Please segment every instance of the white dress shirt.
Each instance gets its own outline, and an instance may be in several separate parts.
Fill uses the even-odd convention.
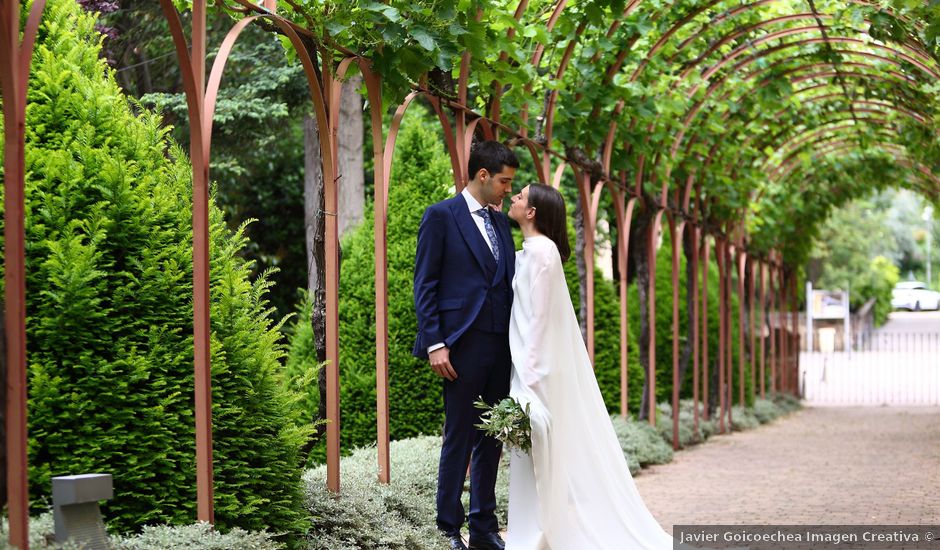
[[[468,208],[471,214],[471,217],[476,225],[481,235],[492,251],[493,245],[486,231],[484,221],[482,216],[474,214],[479,210],[484,208],[472,195],[466,186],[461,193],[466,202]],[[428,353],[446,346],[443,342],[428,346]]]
[[[482,216],[475,213],[479,210],[482,210],[484,207],[480,205],[478,201],[474,198],[466,187],[461,193],[466,202],[472,218],[485,241],[491,250],[493,249],[493,244],[490,240],[485,228],[485,224]]]

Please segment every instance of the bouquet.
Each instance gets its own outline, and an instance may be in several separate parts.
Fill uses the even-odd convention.
[[[485,431],[487,435],[495,438],[510,447],[519,449],[523,452],[529,453],[531,449],[531,430],[529,414],[529,404],[523,409],[519,402],[510,396],[491,406],[480,399],[473,403],[475,407],[484,411],[481,415],[482,423],[475,426]]]

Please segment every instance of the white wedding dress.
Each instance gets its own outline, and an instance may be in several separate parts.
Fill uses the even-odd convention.
[[[513,449],[511,456],[507,550],[661,550],[672,549],[672,540],[648,510],[634,484],[594,376],[568,291],[558,250],[550,238],[539,236],[525,239],[522,252],[517,253],[510,330],[512,364],[511,396],[530,407],[532,435],[531,455]]]

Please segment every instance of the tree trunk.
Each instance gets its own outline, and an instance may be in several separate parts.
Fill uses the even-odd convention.
[[[325,227],[323,181],[318,124],[316,119],[310,115],[304,115],[305,156],[304,197],[305,219],[305,234],[308,269],[308,292],[313,301],[312,314],[312,324],[318,365],[326,362],[326,301],[325,278]],[[320,368],[318,375],[318,382],[320,399],[316,419],[326,419],[326,369]],[[319,424],[317,430],[317,436],[322,436],[325,431],[325,424]]]
[[[686,312],[688,321],[687,326],[687,337],[680,342],[679,370],[680,392],[682,383],[686,378],[691,360],[693,350],[692,331],[695,321],[693,313],[694,298],[691,294],[691,282],[696,275],[693,269],[692,256],[698,252],[693,249],[692,234],[692,227],[688,226],[683,233],[681,244],[686,261],[686,279],[685,290],[687,293],[687,304]],[[674,242],[673,246],[677,246]]]
[[[586,243],[584,223],[584,214],[581,207],[581,202],[577,201],[575,207],[574,226],[576,239],[575,240],[575,249],[574,253],[579,279],[579,323],[583,340],[587,343],[587,271],[588,267],[585,262],[584,253]]]
[[[649,287],[650,275],[647,239],[653,217],[651,209],[645,206],[634,213],[629,236],[630,240],[629,251],[634,264],[636,277],[635,282],[638,290],[639,314],[639,330],[638,347],[639,361],[644,373],[643,392],[639,412],[639,419],[648,419],[649,396],[649,378],[650,374],[649,353],[650,340],[649,335]],[[647,205],[651,203],[645,200],[643,204]]]
[[[340,176],[338,190],[338,232],[341,237],[361,223],[364,217],[365,203],[365,183],[363,150],[364,140],[364,132],[362,100],[359,90],[362,84],[362,75],[355,75],[343,83],[337,141],[338,151],[338,175]]]

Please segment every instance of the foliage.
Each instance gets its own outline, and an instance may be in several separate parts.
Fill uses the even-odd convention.
[[[760,424],[760,422],[751,410],[737,405],[733,405],[731,411],[731,427],[733,431],[742,431],[757,428]]]
[[[46,7],[32,66],[26,141],[27,339],[29,343],[29,449],[31,500],[37,507],[47,502],[50,476],[86,472],[112,472],[116,496],[102,507],[112,529],[125,532],[153,522],[188,523],[195,514],[194,451],[190,165],[162,128],[160,118],[146,111],[135,114],[99,55],[101,38],[94,28],[94,19],[69,0],[55,0]],[[226,230],[219,209],[210,209],[213,403],[216,513],[218,526],[293,532],[302,528],[298,482],[301,472],[297,450],[306,438],[306,430],[294,426],[289,401],[279,385],[280,334],[265,301],[267,277],[248,283],[251,266],[236,255],[246,242],[243,233]]]
[[[301,425],[308,424],[310,418],[315,417],[319,409],[320,397],[318,382],[319,373],[323,365],[317,363],[314,334],[311,320],[313,303],[306,291],[301,291],[296,313],[287,329],[288,351],[284,366],[283,382],[289,394],[297,400],[295,406],[305,418],[300,418]]]
[[[619,442],[627,458],[631,473],[635,475],[641,468],[650,465],[669,463],[673,457],[673,450],[647,421],[640,421],[632,418],[626,419],[619,415],[615,415],[610,417]]]
[[[525,453],[531,452],[531,445],[530,404],[526,403],[524,410],[516,399],[507,397],[492,406],[481,400],[475,401],[474,406],[483,411],[480,415],[481,423],[475,426],[480,429],[487,435],[497,439],[510,449],[517,449]]]
[[[278,268],[269,275],[274,283],[268,296],[281,317],[293,310],[296,288],[307,288],[307,261],[304,228],[304,147],[303,114],[310,111],[310,100],[303,71],[299,64],[287,62],[276,39],[255,25],[250,25],[242,33],[226,64],[213,121],[211,179],[217,183],[216,198],[230,227],[234,228],[249,220],[257,220],[245,228],[249,241],[240,254],[254,263],[253,277],[272,268]],[[171,92],[147,92],[140,97],[141,103],[158,109],[174,127],[172,136],[185,146],[189,144],[187,101],[176,81],[165,82]],[[231,21],[215,14],[208,20],[210,37],[221,42],[221,33]],[[134,5],[134,16],[145,17],[152,6]],[[155,36],[148,45],[162,42]]]
[[[886,258],[882,256],[877,256],[870,263],[862,278],[857,283],[856,292],[864,296],[875,297],[873,312],[875,326],[880,326],[886,322],[889,314],[892,310],[892,291],[895,285],[899,280],[899,269]]]
[[[792,266],[803,262],[819,224],[830,211],[873,188],[894,183],[936,196],[928,179],[940,155],[940,140],[932,129],[937,120],[938,6],[908,1],[850,4],[834,0],[820,0],[812,6],[824,23],[817,23],[796,0],[740,6],[731,0],[705,4],[695,0],[637,5],[618,0],[588,0],[559,8],[547,0],[530,2],[516,12],[517,3],[499,0],[341,3],[319,0],[290,2],[285,15],[308,31],[330,65],[351,52],[371,60],[382,79],[386,103],[396,104],[418,86],[453,99],[460,65],[467,67],[466,105],[483,112],[498,108],[499,121],[559,151],[579,149],[590,162],[599,160],[608,135],[612,146],[608,178],[639,182],[646,192],[670,198],[684,191],[680,182],[688,182],[700,222],[732,232],[743,226],[751,237],[746,246],[754,252],[781,251]],[[875,56],[873,38],[907,53]],[[836,71],[812,72],[810,68],[833,66]],[[866,113],[858,112],[858,101],[866,101]],[[818,42],[821,33],[838,40]],[[867,106],[880,105],[869,117]],[[838,70],[845,65],[860,71]]]
[[[274,540],[269,532],[248,532],[236,527],[225,534],[215,530],[210,524],[201,522],[196,524],[178,526],[158,525],[144,526],[141,534],[117,535],[110,538],[111,549],[118,550],[148,550],[157,548],[165,550],[230,550],[236,548],[240,550],[277,550],[285,547]],[[55,530],[52,510],[29,519],[30,536],[29,543],[31,548],[48,548],[58,550],[82,550],[86,546],[72,540],[59,544],[54,542]],[[0,550],[12,549],[4,536],[0,543]],[[2,533],[8,533],[7,519],[3,518]]]
[[[417,329],[412,287],[417,231],[425,205],[445,199],[451,191],[451,168],[439,136],[420,105],[415,105],[406,115],[396,149],[389,192],[388,237],[388,270],[389,366],[391,437],[397,439],[428,433],[439,433],[443,422],[441,382],[424,361],[413,357],[411,353]],[[373,212],[370,208],[362,225],[350,233],[343,244],[342,274],[340,284],[340,377],[342,412],[341,428],[343,449],[370,444],[376,440],[375,312]]]
[[[447,548],[446,541],[437,530],[434,522],[437,470],[441,438],[437,436],[427,436],[392,442],[390,451],[392,483],[386,486],[377,482],[377,453],[374,447],[359,448],[342,460],[343,483],[341,495],[337,496],[326,489],[326,466],[320,466],[307,472],[304,477],[304,488],[311,517],[311,529],[308,540],[309,550],[328,550],[380,548],[410,550]]]
[[[126,537],[118,537],[112,541],[115,550],[147,550],[157,548],[168,550],[230,550],[236,548],[240,550],[277,550],[283,548],[283,545],[273,540],[272,535],[264,531],[256,532],[248,532],[237,528],[225,533],[217,532],[209,523],[201,523],[179,526],[145,526],[140,534]]]
[[[896,252],[898,245],[886,222],[889,211],[879,207],[879,201],[860,200],[834,212],[822,227],[811,256],[810,272],[816,279],[814,284],[817,288],[849,290],[851,306],[855,310],[871,298],[875,299],[874,317],[877,326],[885,322],[891,309],[892,290],[899,277],[898,267],[881,254],[891,254]]]

